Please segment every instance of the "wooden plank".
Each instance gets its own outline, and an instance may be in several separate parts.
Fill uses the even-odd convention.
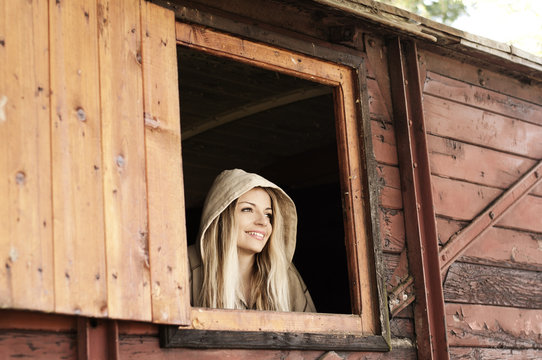
[[[149,269],[145,157],[141,59],[141,24],[139,0],[116,1],[106,0],[98,0],[98,8],[101,102],[103,161],[104,191],[104,212],[106,236],[106,248],[108,311],[108,317],[137,320],[151,320],[150,274]]]
[[[185,24],[177,22],[176,25],[176,35],[178,43],[187,46],[196,46],[216,55],[226,57],[250,64],[255,64],[263,68],[279,71],[311,81],[319,82],[326,85],[337,86],[343,81],[344,71],[345,67],[338,64],[330,64],[310,57],[262,44],[244,41],[236,37],[224,34],[215,33],[202,27]],[[255,61],[246,54],[258,54],[259,61]]]
[[[383,244],[382,245],[383,251],[387,252],[400,253],[403,249],[405,245],[404,219],[402,210],[400,210],[381,208],[380,213],[381,235]]]
[[[269,360],[282,359],[286,360],[307,359],[322,359],[328,352],[320,350],[273,350],[251,349],[209,349],[205,350],[201,349],[180,348],[164,350],[160,348],[155,336],[120,336],[120,355],[121,359],[146,360],[165,360],[173,358],[208,360],[221,359],[250,359]],[[345,359],[352,360],[359,359],[360,354],[363,354],[363,358],[367,360],[378,360],[399,359],[412,360],[416,359],[416,353],[415,349],[398,347],[388,352],[350,352],[340,353]]]
[[[479,185],[460,181],[433,176],[434,201],[437,214],[459,220],[471,220],[480,213],[502,193],[502,190]],[[537,232],[542,232],[542,225],[539,214],[542,214],[542,198],[537,196],[527,195],[496,223],[497,225],[507,227],[528,231]]]
[[[51,175],[49,85],[48,31],[47,1],[25,2],[4,2],[0,14],[0,99],[0,256],[3,260],[0,269],[0,307],[7,307],[50,311],[54,308],[51,183]]]
[[[228,331],[232,330],[245,331],[267,331],[271,332],[279,330],[282,332],[306,332],[308,328],[312,333],[342,334],[347,334],[362,335],[360,324],[361,322],[360,315],[348,315],[282,312],[266,311],[235,311],[219,309],[191,308],[191,323],[193,328],[199,330],[217,330]]]
[[[515,78],[504,73],[498,73],[465,61],[461,59],[455,59],[449,56],[425,51],[423,53],[427,65],[427,69],[433,72],[477,86],[480,85],[487,89],[504,94],[508,94],[536,104],[542,104],[542,83],[537,83],[521,77]]]
[[[456,262],[449,269],[443,286],[445,301],[450,302],[501,306],[531,309],[542,309],[542,272],[511,269]]]
[[[495,306],[456,304],[446,304],[446,321],[450,346],[481,347],[499,347],[519,349],[542,349],[542,310],[532,310],[511,308]]]
[[[377,121],[387,123],[392,123],[390,114],[388,112],[387,106],[383,96],[380,89],[379,84],[375,79],[367,78],[367,85],[369,100],[369,107],[370,115],[371,119]]]
[[[148,238],[151,273],[152,318],[154,322],[181,324],[188,324],[190,304],[188,280],[188,269],[186,249],[186,236],[184,210],[184,194],[182,170],[180,122],[175,36],[175,21],[173,12],[145,1],[141,1],[142,17],[142,56],[144,93],[145,131],[145,149],[146,155],[149,228]]]
[[[11,329],[14,330],[36,330],[58,332],[75,332],[76,328],[76,317],[63,315],[52,314],[48,314],[37,312],[13,310],[0,310],[0,329],[5,330]]]
[[[431,72],[428,72],[423,91],[428,94],[464,104],[473,107],[485,110],[538,125],[542,125],[542,106],[518,99],[516,95],[510,96],[486,89],[480,86],[476,86]]]
[[[381,186],[380,197],[380,205],[386,208],[391,209],[402,209],[403,205],[402,201],[402,197],[400,185],[400,180],[399,171],[398,167],[389,166],[381,164],[379,164],[376,169],[379,177],[379,182]]]
[[[455,140],[434,136],[428,136],[432,174],[454,179],[462,180],[483,185],[504,189],[508,188],[535,165],[536,161],[527,158],[464,143]],[[539,185],[530,193],[542,196],[542,185]]]
[[[453,359],[462,360],[480,359],[489,360],[537,360],[542,358],[542,350],[530,349],[516,349],[512,348],[508,349],[497,349],[474,347],[470,347],[466,348],[462,347],[450,347],[450,354]]]
[[[49,13],[50,18],[52,138],[54,239],[55,291],[55,308],[56,312],[98,316],[106,316],[108,312],[103,214],[103,200],[100,105],[96,3],[92,0],[78,0],[66,2],[50,2]]]
[[[373,138],[373,149],[376,160],[380,163],[390,165],[398,165],[397,150],[395,138],[395,132],[392,126],[386,123],[371,121],[371,130]]]
[[[495,227],[492,227],[471,245],[467,249],[459,261],[464,261],[518,269],[542,271],[542,251],[540,251],[540,241],[542,241],[542,236],[539,234]],[[439,233],[439,237],[442,243],[446,243],[451,236],[467,224],[449,219],[437,218],[437,224]]]
[[[209,349],[273,349],[280,350],[284,349],[299,350],[354,351],[388,351],[389,347],[382,336],[374,336],[342,334],[305,333],[301,332],[291,333],[252,331],[248,332],[234,331],[198,330],[186,329],[178,332],[175,326],[162,328],[161,339],[161,346],[168,348],[183,347]]]
[[[4,331],[0,333],[0,357],[4,359],[11,359],[18,358],[42,360],[77,359],[77,348],[74,334],[70,333],[31,332],[25,331]]]
[[[535,159],[542,158],[542,148],[540,140],[542,136],[542,127],[500,115],[425,94],[424,99],[424,107],[427,120],[427,129],[428,133],[490,148]],[[450,114],[454,114],[454,120],[450,122]]]

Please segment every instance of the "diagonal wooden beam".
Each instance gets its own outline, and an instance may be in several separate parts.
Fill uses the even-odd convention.
[[[512,207],[529,193],[542,179],[542,159],[528,172],[481,213],[465,228],[453,235],[439,253],[441,273],[443,278],[447,270],[454,261],[463,254],[470,245],[479,238],[509,211]]]
[[[227,111],[219,114],[211,118],[204,120],[197,126],[183,130],[181,134],[183,141],[194,136],[206,131],[251,115],[297,102],[332,93],[332,88],[325,86],[298,89],[288,92],[258,100]]]

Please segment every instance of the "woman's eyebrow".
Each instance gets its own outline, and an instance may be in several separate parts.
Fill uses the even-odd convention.
[[[256,205],[254,203],[246,201],[242,201],[238,203],[240,204],[245,203],[253,206],[256,207]],[[269,207],[264,210],[271,210],[272,212],[272,208],[270,207]]]

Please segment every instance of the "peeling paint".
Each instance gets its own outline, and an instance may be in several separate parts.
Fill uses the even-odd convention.
[[[4,95],[3,94],[0,98],[0,123],[4,122],[6,121],[5,106],[7,104],[8,98]]]

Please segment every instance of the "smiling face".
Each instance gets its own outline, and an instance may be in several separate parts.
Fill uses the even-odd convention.
[[[235,208],[234,216],[238,234],[238,239],[237,244],[238,252],[242,252],[251,255],[261,252],[266,244],[272,232],[272,219],[273,213],[271,199],[267,192],[261,188],[253,188],[238,198]]]

